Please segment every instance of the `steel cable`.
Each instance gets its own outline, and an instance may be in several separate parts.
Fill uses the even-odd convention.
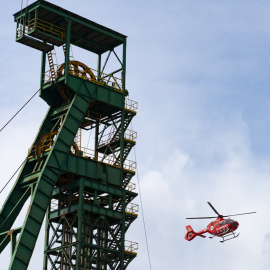
[[[147,249],[148,257],[149,262],[150,270],[152,269],[151,264],[151,262],[149,248],[147,234],[145,221],[143,207],[141,191],[139,177],[138,164],[137,166],[137,170],[136,168],[137,173],[135,174],[137,174],[138,184],[139,191],[140,205],[141,205],[143,221],[144,229],[145,236]],[[134,148],[135,163],[137,164],[136,154],[135,147],[134,145],[133,150]],[[133,131],[132,125],[132,121],[131,124],[131,128]]]
[[[39,91],[41,89],[38,89],[32,97],[19,109],[7,123],[1,128],[0,132],[13,120],[24,107],[30,102]]]
[[[2,192],[13,178],[15,175],[19,170],[27,159],[27,157],[18,168],[8,181],[1,190],[0,193],[1,195]]]
[[[0,132],[12,121],[25,106],[30,102],[39,91],[41,89],[38,89],[32,97],[20,108],[8,122],[1,128]],[[6,187],[12,179],[14,176],[19,170],[22,166],[26,160],[27,158],[23,161],[23,162],[11,177],[1,190],[0,193],[1,194],[2,192]]]

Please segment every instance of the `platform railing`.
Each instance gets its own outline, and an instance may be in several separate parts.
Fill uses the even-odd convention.
[[[69,74],[75,76],[102,86],[107,86],[114,89],[115,91],[123,93],[122,86],[122,81],[121,79],[116,77],[111,74],[107,74],[102,72],[100,72],[92,68],[87,67],[92,73],[95,77],[95,79],[94,79],[82,70],[78,69],[75,70],[72,66],[73,65],[69,65]],[[59,77],[64,75],[64,71],[61,72],[57,72],[62,66],[63,64],[57,66],[56,70],[57,76],[58,77]],[[46,83],[55,79],[51,77],[47,77],[49,78],[43,82]]]
[[[136,252],[134,251],[138,250],[138,243],[132,241],[126,240],[125,241],[125,252],[133,253],[136,254]]]
[[[58,208],[58,203],[59,201],[57,199],[53,199],[51,200],[50,211],[56,211]]]
[[[18,26],[16,30],[16,39],[23,37],[26,34],[28,34],[28,26],[27,19],[24,17],[22,17],[18,23]]]
[[[33,31],[36,29],[40,30],[46,33],[51,34],[54,36],[63,40],[65,40],[65,29],[57,26],[44,20],[38,18],[34,18],[28,21],[28,20],[24,18],[25,22],[23,23],[19,23],[19,25],[17,29],[17,32],[16,37],[19,38],[25,34],[29,35]]]
[[[135,190],[136,188],[136,184],[131,182],[130,181],[126,187],[126,190],[131,191]]]
[[[126,205],[125,212],[127,214],[129,214],[137,216],[139,214],[137,214],[139,211],[139,205],[134,203],[128,203],[130,204]],[[118,209],[119,210],[121,211],[122,209],[122,204],[119,204]]]
[[[23,24],[19,24],[19,28],[18,26],[16,33],[16,38],[21,38],[23,35],[25,30],[24,29]]]
[[[83,147],[80,148],[81,153],[75,153],[74,150],[70,152],[73,154],[96,160],[96,154],[97,153],[97,161],[111,165],[119,168],[120,166],[115,164],[117,163],[117,159],[113,156],[112,155],[104,157],[105,156],[101,153],[97,152],[95,153],[95,151],[94,150]],[[136,163],[137,162],[126,159],[123,164],[124,170],[126,170],[134,172],[136,171]],[[32,158],[36,156],[36,145],[35,145],[29,149],[28,152],[28,159]],[[43,152],[46,152],[51,150],[51,146],[50,144],[47,148],[45,144],[45,147],[43,148]]]
[[[138,109],[138,102],[132,100],[127,98],[125,98],[125,108],[129,110],[134,111],[136,112]]]
[[[138,102],[137,102],[126,97],[125,100],[125,109],[135,112],[137,112],[138,108]],[[50,70],[49,70],[44,73],[44,84],[51,82],[54,80]],[[101,85],[106,85],[101,81],[93,80],[90,78],[86,77],[82,78],[90,81]],[[106,84],[108,86],[113,88],[114,90],[122,92],[122,90],[120,87],[119,89]],[[75,73],[73,69],[71,67],[68,74],[75,75]],[[57,71],[61,65],[58,65],[54,64],[56,73],[57,73]],[[94,71],[94,69],[90,69],[93,71]]]
[[[112,155],[106,156],[104,159],[104,155],[103,153],[95,152],[94,150],[86,148],[87,147],[81,147],[82,154],[84,157],[96,160],[96,153],[97,155],[97,161],[102,162],[108,164],[112,166],[119,167],[118,165],[114,165],[117,163],[117,159],[113,156]],[[136,171],[136,163],[137,162],[126,159],[123,165],[124,169],[127,170],[132,171]]]
[[[101,123],[101,114],[90,110],[87,110],[85,117],[93,119],[98,120],[99,123]]]
[[[36,29],[41,30],[50,34],[52,34],[57,37],[63,40],[65,40],[65,29],[57,26],[53,24],[38,18],[34,18],[28,22],[28,32],[26,33],[29,33],[35,30]]]
[[[122,92],[122,80],[119,78],[115,77],[115,76],[100,72],[92,68],[89,68],[95,76],[96,78],[96,80],[94,80],[86,76],[80,76],[80,73],[78,74],[75,73],[74,70],[70,69],[69,72],[72,76],[73,75],[80,77],[84,79],[95,83],[104,86],[104,85],[113,88],[115,91]]]
[[[50,209],[50,211],[55,211],[68,206],[75,203],[78,203],[79,199],[79,192],[75,192],[69,197],[68,195],[65,200],[65,197],[60,203],[59,199],[55,198],[51,200]],[[98,195],[96,199],[97,203],[101,206],[105,208],[109,208],[110,206],[110,199],[108,195]],[[139,211],[139,205],[138,205],[134,203],[130,203],[126,206],[125,210],[125,213],[137,216]],[[112,210],[119,211],[117,212],[122,211],[122,201],[120,200],[115,199],[111,199],[111,204]],[[95,194],[90,192],[84,191],[84,202],[87,203],[94,204],[95,198],[94,200]]]
[[[137,217],[137,213],[139,212],[139,206],[138,204],[130,203],[126,206],[126,208],[125,212],[129,214],[136,215]]]

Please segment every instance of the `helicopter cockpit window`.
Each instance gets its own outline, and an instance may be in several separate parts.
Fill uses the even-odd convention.
[[[215,226],[218,227],[218,223],[216,223]]]
[[[224,224],[228,224],[228,221],[226,220],[225,219]]]
[[[219,224],[219,226],[222,226],[223,225],[223,221],[222,220]]]

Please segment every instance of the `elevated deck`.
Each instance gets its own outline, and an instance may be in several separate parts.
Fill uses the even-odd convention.
[[[14,14],[14,18],[17,23],[17,31],[16,40],[21,43],[43,51],[48,51],[47,47],[41,44],[39,46],[36,44],[46,42],[52,45],[60,46],[66,41],[66,30],[68,26],[68,21],[71,21],[71,26],[70,43],[79,47],[97,54],[102,54],[113,49],[122,44],[126,38],[126,36],[78,15],[46,1],[37,1]],[[32,39],[24,38],[31,35]]]

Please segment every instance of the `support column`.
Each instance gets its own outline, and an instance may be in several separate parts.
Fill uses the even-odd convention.
[[[45,234],[44,249],[45,251],[48,249],[49,239],[49,230],[50,228],[48,220],[48,215],[51,204],[51,201],[50,203],[46,213],[46,217],[45,232]],[[47,270],[47,265],[48,261],[46,252],[45,252],[44,252],[43,263],[43,270]]]
[[[82,261],[82,245],[83,233],[82,229],[84,225],[83,218],[84,220],[83,213],[84,194],[84,179],[82,178],[80,179],[79,192],[79,201],[78,220],[78,230],[77,235],[78,239],[77,240],[78,242],[77,246],[76,263],[76,269],[81,269]]]
[[[40,89],[41,89],[44,83],[45,74],[46,62],[46,54],[43,50],[41,60],[41,72],[40,77],[41,75],[40,80]]]
[[[124,157],[123,159],[124,153],[124,132],[125,108],[125,87],[126,67],[126,39],[123,44],[122,74],[122,83],[123,99],[122,104],[121,125],[121,141],[120,148],[121,146],[120,155],[121,176],[121,185],[123,185],[124,171]],[[120,270],[124,270],[124,259],[125,239],[125,211],[126,205],[125,200],[126,202],[126,196],[122,196],[122,209],[123,217],[121,221],[121,259]]]
[[[98,142],[99,128],[99,119],[96,119],[96,123],[95,136],[95,160],[98,160],[98,150],[97,152]]]
[[[70,45],[71,29],[71,25],[72,21],[70,20],[68,20],[67,28],[66,33],[66,43],[65,60],[65,81],[67,85],[69,82],[69,65],[70,49]]]
[[[97,76],[98,76],[97,80],[100,81],[101,81],[101,54],[98,54],[97,70]]]

